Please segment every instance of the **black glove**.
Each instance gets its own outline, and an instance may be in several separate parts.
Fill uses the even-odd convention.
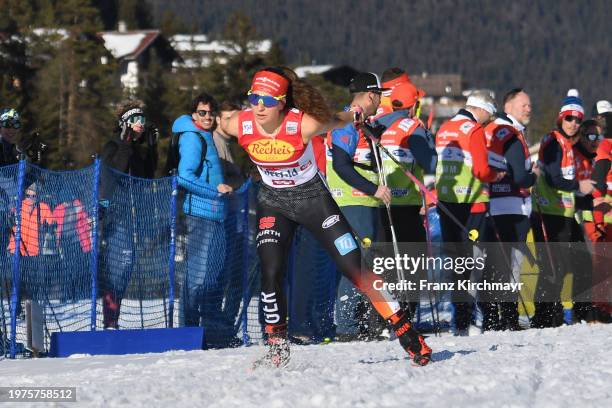
[[[374,125],[372,124],[365,124],[364,127],[366,127],[366,132],[372,137],[377,140],[380,140],[382,135],[387,128],[383,125],[379,124]]]
[[[156,146],[159,140],[159,129],[154,125],[148,125],[145,130],[145,138],[148,146]]]

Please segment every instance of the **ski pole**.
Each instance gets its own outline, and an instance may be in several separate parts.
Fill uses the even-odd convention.
[[[438,306],[438,300],[435,291],[433,295],[434,299],[432,305],[432,294],[429,288],[427,290],[428,294],[428,298],[430,306],[433,324],[434,324],[434,332],[436,336],[440,335],[439,313]],[[426,239],[428,256],[432,256],[433,255],[429,225],[428,211],[425,197],[422,193],[422,205],[425,210],[424,221],[424,226],[426,235]],[[435,307],[435,314],[434,311],[434,305]]]
[[[398,243],[392,216],[390,203],[385,203],[385,206],[390,228],[394,255],[397,257],[399,253]],[[372,146],[372,149],[378,171],[379,185],[387,187],[387,183],[381,158],[376,150],[376,146]],[[398,282],[402,282],[404,278],[403,270],[400,267],[396,268]],[[411,314],[412,314],[412,310],[409,310]]]

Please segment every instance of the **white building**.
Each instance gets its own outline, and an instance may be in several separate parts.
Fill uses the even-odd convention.
[[[173,62],[173,68],[195,68],[206,67],[210,65],[214,59],[223,64],[227,61],[227,56],[232,56],[237,54],[239,50],[230,42],[221,40],[210,40],[205,34],[178,34],[173,36],[169,39],[172,46],[178,53],[181,57],[181,61],[177,60]],[[248,45],[248,50],[250,54],[264,54],[270,51],[272,44],[272,40],[262,40],[260,41],[251,41]]]

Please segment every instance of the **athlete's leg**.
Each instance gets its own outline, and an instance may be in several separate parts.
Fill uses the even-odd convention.
[[[431,355],[431,349],[425,344],[423,339],[412,326],[408,315],[401,310],[398,302],[389,292],[375,285],[376,281],[383,283],[382,278],[361,266],[361,252],[348,223],[340,211],[330,194],[319,196],[313,204],[308,206],[298,221],[312,233],[327,250],[341,272],[359,289],[368,297],[379,314],[391,323],[399,339],[401,344],[417,364],[426,365]]]
[[[287,260],[296,226],[296,223],[290,220],[279,211],[260,204],[257,210],[257,227],[256,244],[261,267],[261,292],[260,305],[262,309],[267,333],[274,331],[273,327],[280,328],[286,332],[287,316],[287,303],[284,286],[284,280],[287,264]]]

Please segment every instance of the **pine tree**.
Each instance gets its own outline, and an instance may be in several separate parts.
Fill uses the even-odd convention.
[[[223,42],[230,48],[231,52],[226,54],[227,61],[224,65],[225,75],[225,82],[227,86],[227,91],[226,98],[230,100],[244,100],[245,96],[245,92],[249,89],[251,78],[256,71],[264,66],[265,62],[263,56],[253,52],[253,44],[260,39],[255,27],[247,16],[239,12],[235,12],[228,18],[223,31]]]
[[[45,62],[40,64],[37,74],[36,83],[37,98],[32,104],[40,114],[39,120],[44,137],[53,140],[51,147],[54,158],[53,167],[61,167],[63,162],[73,161],[78,165],[84,165],[90,162],[90,157],[110,134],[115,124],[112,114],[112,102],[116,100],[118,88],[115,79],[115,67],[102,41],[96,34],[102,28],[99,17],[99,11],[87,0],[65,0],[55,5],[55,20],[57,30],[47,31],[46,37],[40,41],[52,45],[45,50],[48,55],[38,55]]]
[[[30,82],[34,72],[28,65],[26,34],[22,28],[31,22],[32,17],[31,8],[32,4],[28,1],[10,0],[2,0],[0,4],[0,94],[1,108],[8,107],[16,108],[29,125],[27,107],[31,95]],[[29,131],[32,126],[28,126],[24,131]]]

